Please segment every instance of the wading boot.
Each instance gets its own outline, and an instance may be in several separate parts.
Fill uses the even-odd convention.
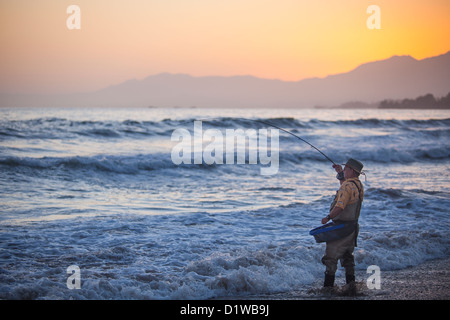
[[[353,274],[346,274],[346,286],[344,286],[344,289],[342,293],[345,296],[356,296],[357,294],[356,284],[355,281],[355,275]]]
[[[349,283],[355,282],[355,275],[353,274],[346,274],[346,284],[351,284]]]
[[[335,276],[334,274],[332,275],[325,273],[324,287],[332,287],[334,286]]]

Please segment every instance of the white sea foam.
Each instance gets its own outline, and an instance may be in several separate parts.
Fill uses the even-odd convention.
[[[8,111],[0,124],[0,180],[3,186],[0,198],[0,299],[200,299],[268,294],[296,291],[307,287],[323,275],[324,268],[320,261],[325,245],[316,243],[308,233],[325,215],[338,184],[330,163],[310,147],[280,131],[280,165],[278,174],[270,177],[260,175],[258,165],[174,165],[170,158],[170,134],[176,128],[190,128],[194,120],[210,118],[202,124],[221,130],[240,128],[259,129],[263,126],[245,118],[261,118],[298,134],[317,146],[337,162],[344,162],[350,155],[364,162],[368,177],[360,223],[360,235],[355,255],[358,270],[364,270],[370,265],[378,265],[382,271],[405,268],[433,258],[448,257],[450,245],[448,235],[450,198],[449,177],[449,117],[445,112],[431,116],[417,111],[408,113],[397,111],[380,115],[369,109],[351,117],[346,111],[323,114],[316,110],[240,111],[178,110],[181,114],[174,115],[174,110],[117,110],[107,114],[101,111],[47,110]],[[67,289],[67,266],[80,266],[81,289]]]

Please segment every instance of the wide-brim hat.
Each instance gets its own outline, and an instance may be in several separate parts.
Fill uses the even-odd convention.
[[[346,166],[350,167],[354,170],[360,174],[362,173],[363,165],[361,162],[352,158],[350,158],[345,165]]]

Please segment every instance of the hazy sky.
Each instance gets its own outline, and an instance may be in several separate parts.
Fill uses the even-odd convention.
[[[0,92],[29,92],[38,93],[91,91],[132,79],[141,79],[147,76],[164,72],[190,74],[194,76],[217,75],[223,76],[250,75],[265,78],[295,81],[311,77],[319,77],[348,71],[365,62],[384,59],[394,55],[411,55],[418,60],[450,51],[450,0],[322,0],[318,1],[288,0],[21,0],[0,0]],[[77,4],[81,11],[81,29],[69,30],[66,24],[68,17],[67,6]],[[381,12],[381,29],[370,30],[366,24],[368,17],[367,6],[377,4]]]

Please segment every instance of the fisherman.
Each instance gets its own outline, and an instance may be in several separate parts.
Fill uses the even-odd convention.
[[[341,260],[341,266],[345,268],[346,284],[354,284],[355,280],[354,259],[353,252],[357,244],[356,242],[359,230],[358,220],[363,199],[364,193],[364,189],[359,177],[362,172],[363,164],[355,159],[349,158],[343,170],[341,165],[333,164],[333,168],[338,172],[337,177],[340,181],[340,188],[337,192],[333,202],[330,207],[330,213],[321,221],[323,225],[331,220],[339,223],[344,222],[348,225],[351,225],[352,230],[350,234],[340,239],[332,241],[326,242],[326,249],[322,261],[326,268],[325,274],[324,287],[333,287],[334,283],[338,260]]]

